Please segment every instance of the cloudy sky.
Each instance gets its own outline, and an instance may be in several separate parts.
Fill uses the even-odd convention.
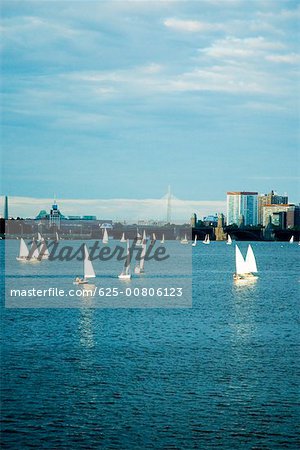
[[[1,193],[16,197],[53,198],[54,192],[59,199],[160,199],[170,183],[175,196],[192,202],[225,201],[226,190],[247,190],[288,192],[291,201],[298,202],[299,166],[298,154],[299,144],[299,57],[298,53],[300,8],[298,1],[290,0],[110,1],[10,1],[2,1],[2,50],[3,132],[2,136],[3,166]],[[210,208],[215,211],[216,203]]]

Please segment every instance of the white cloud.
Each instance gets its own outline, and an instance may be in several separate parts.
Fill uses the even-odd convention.
[[[165,220],[167,212],[167,199],[164,197],[160,199],[64,199],[58,200],[59,207],[63,214],[68,215],[95,215],[100,219],[125,220],[129,221],[146,220]],[[213,213],[225,211],[225,201],[208,201],[182,200],[172,196],[171,205],[171,217],[173,222],[188,222],[192,213],[196,212],[202,216]],[[15,217],[35,217],[41,209],[49,210],[54,199],[46,198],[18,197],[9,197],[9,214]],[[0,197],[0,206],[3,210],[4,198]]]
[[[216,23],[217,24],[212,23],[208,23],[195,20],[185,20],[173,18],[169,18],[164,21],[164,25],[168,28],[183,32],[200,32],[218,30],[223,28],[223,25]]]
[[[285,48],[283,44],[279,42],[268,41],[263,37],[259,36],[257,37],[243,38],[229,37],[220,40],[216,40],[211,46],[198,50],[202,53],[210,57],[217,58],[230,58],[256,56],[261,52],[271,49],[280,49]]]
[[[299,55],[295,53],[292,53],[288,54],[274,54],[266,55],[265,59],[272,62],[279,63],[294,64],[298,64],[300,61],[300,55]]]

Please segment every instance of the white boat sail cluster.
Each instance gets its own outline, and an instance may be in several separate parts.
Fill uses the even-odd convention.
[[[234,280],[245,280],[249,279],[258,278],[253,274],[258,272],[255,257],[251,246],[249,243],[245,260],[237,244],[235,248],[236,271],[234,274]]]
[[[19,254],[16,259],[21,262],[39,262],[49,258],[49,251],[45,240],[39,232],[38,235],[37,240],[33,239],[31,246],[29,250],[23,238],[20,239],[20,243]]]

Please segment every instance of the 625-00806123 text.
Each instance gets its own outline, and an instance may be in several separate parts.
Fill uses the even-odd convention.
[[[129,287],[121,289],[114,287],[90,287],[92,288],[87,290],[77,289],[73,289],[67,290],[55,288],[53,287],[45,289],[38,289],[34,288],[28,289],[10,289],[10,297],[67,297],[82,296],[105,297],[116,297],[120,296],[133,297],[181,297],[183,294],[183,287],[154,288],[150,287],[151,288],[142,287],[144,288],[131,288]]]

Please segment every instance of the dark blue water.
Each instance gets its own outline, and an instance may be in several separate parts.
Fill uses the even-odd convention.
[[[209,246],[200,245],[194,249],[193,264],[193,308],[187,309],[8,309],[2,309],[2,448],[17,449],[37,448],[56,449],[271,449],[298,449],[300,443],[296,428],[299,421],[299,380],[297,376],[299,356],[299,274],[297,266],[300,248],[295,245],[272,243],[256,243],[254,248],[259,268],[259,280],[252,285],[243,286],[235,285],[232,280],[234,246],[229,247],[222,243],[213,243]]]

